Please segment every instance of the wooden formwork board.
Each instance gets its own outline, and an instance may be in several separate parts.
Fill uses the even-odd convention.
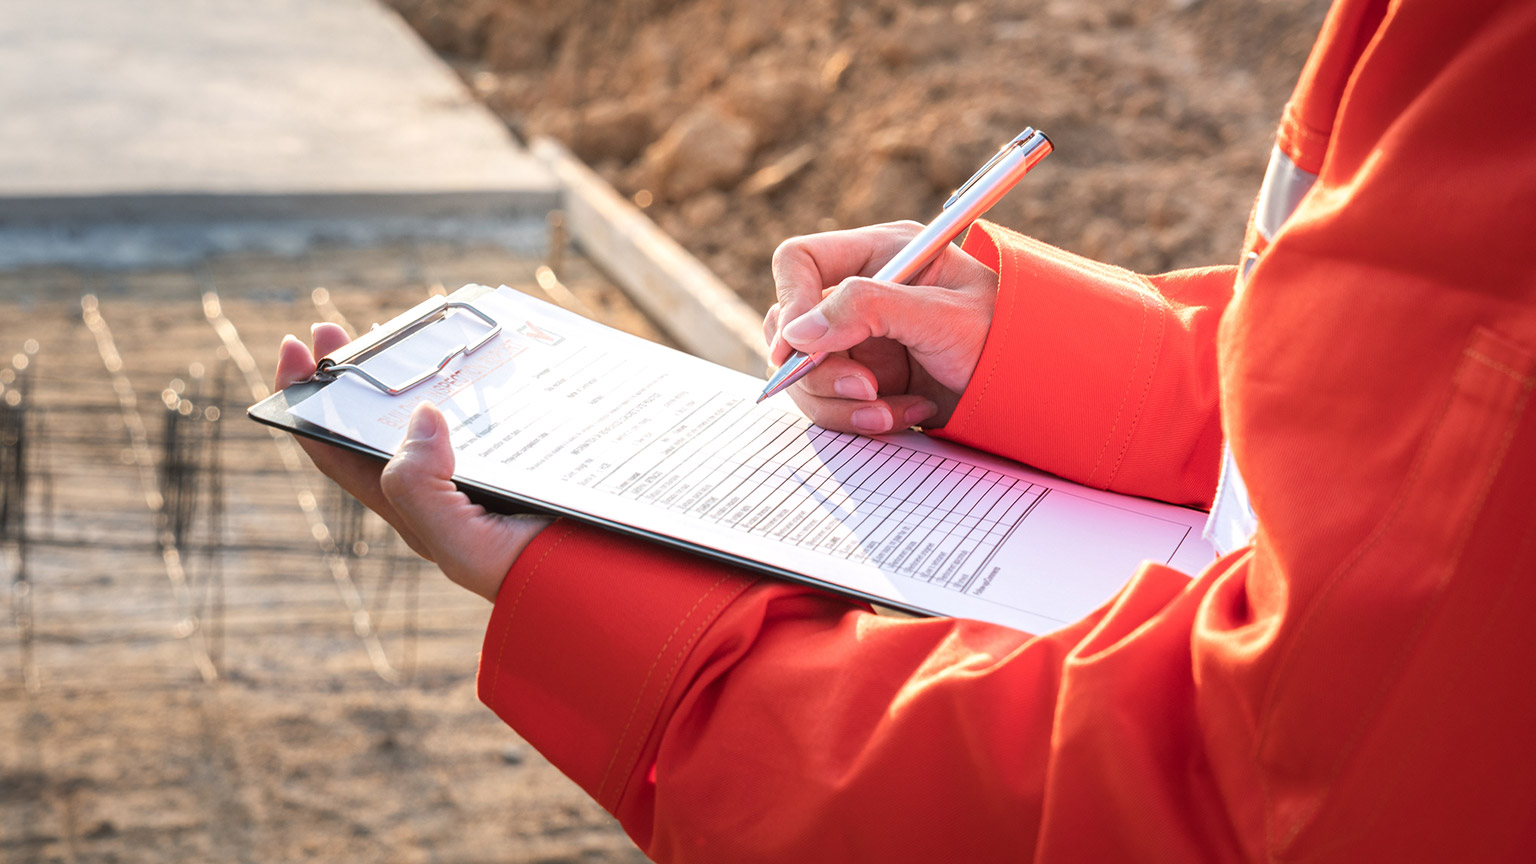
[[[767,350],[762,341],[760,316],[706,267],[554,139],[536,138],[531,144],[531,152],[551,168],[561,182],[566,224],[574,241],[682,348],[706,359],[754,375],[763,375],[767,368]]]

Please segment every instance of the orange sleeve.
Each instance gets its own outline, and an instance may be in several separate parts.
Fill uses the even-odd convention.
[[[1384,9],[1347,83],[1317,185],[1273,240],[1220,321],[1219,362],[1228,435],[1260,520],[1255,542],[1193,578],[1145,564],[1104,609],[1042,637],[962,620],[889,620],[825,595],[563,521],[542,533],[505,578],[480,659],[479,693],[486,703],[608,808],[647,852],[660,861],[1412,862],[1526,860],[1536,845],[1536,687],[1531,687],[1536,582],[1536,248],[1530,238],[1536,203],[1536,4],[1341,0],[1330,15],[1343,21],[1360,2]],[[1109,271],[1091,277],[1005,278],[1006,301],[1110,310],[1041,320],[1040,331],[1079,327],[1112,356],[1101,371],[1072,371],[1080,396],[1038,374],[1063,357],[1092,366],[1060,332],[1034,334],[1060,343],[1031,357],[1017,320],[988,356],[1039,364],[1012,377],[1014,400],[1044,388],[1049,430],[980,389],[974,416],[960,412],[945,433],[1010,453],[1003,430],[1031,439],[1026,459],[1105,485],[1157,493],[1205,484],[1215,466],[1191,469],[1208,430],[1179,432],[1175,416],[1208,372],[1159,381],[1160,369],[1202,367],[1205,338],[1183,341],[1188,360],[1163,361],[1168,346],[1209,330],[1199,311],[1221,305],[1205,276],[1149,284]],[[1074,259],[1008,237],[993,244],[1046,273],[1078,267]],[[1144,445],[1175,461],[1166,472],[1140,453]]]
[[[1023,857],[1038,842],[1058,759],[1059,696],[1074,665],[1105,666],[1094,654],[1131,630],[1166,618],[1134,661],[1110,660],[1108,665],[1139,682],[1132,692],[1090,698],[1117,708],[1100,720],[1129,735],[1117,773],[1137,797],[1094,809],[1153,826],[1187,804],[1141,751],[1152,732],[1137,716],[1157,717],[1156,727],[1187,719],[1187,623],[1194,601],[1180,599],[1187,577],[1149,564],[1107,611],[1043,638],[961,619],[889,619],[813,590],[764,579],[579,524],[558,521],[523,554],[502,586],[486,638],[478,683],[482,700],[619,819],[636,842],[659,862],[991,861]]]
[[[1235,267],[1184,270],[1150,278],[1095,262],[982,221],[968,234],[965,249],[999,273],[999,291],[994,316],[976,372],[947,425],[933,434],[1038,467],[1085,485],[1183,504],[1209,506],[1215,490],[1221,446],[1216,357],[1216,326],[1233,286]]]

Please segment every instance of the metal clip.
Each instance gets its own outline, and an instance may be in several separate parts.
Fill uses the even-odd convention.
[[[470,354],[487,344],[502,332],[502,324],[468,302],[452,301],[440,297],[418,315],[385,334],[380,334],[377,329],[358,341],[357,347],[343,358],[345,362],[336,360],[334,354],[320,359],[314,378],[324,381],[333,381],[342,373],[353,372],[378,389],[392,396],[400,395],[432,378],[457,356]],[[391,386],[363,369],[359,364],[365,357],[374,355],[441,318],[451,309],[461,309],[469,312],[491,327],[488,332],[472,343],[467,343],[449,351],[431,368],[398,386]]]

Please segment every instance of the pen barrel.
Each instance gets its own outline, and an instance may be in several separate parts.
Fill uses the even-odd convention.
[[[1054,149],[1049,138],[1039,131],[1033,131],[1008,152],[1001,154],[989,170],[961,192],[958,197],[878,271],[873,278],[882,281],[906,283],[938,256],[943,246],[950,242],[1008,193],[1026,173],[1047,156]]]

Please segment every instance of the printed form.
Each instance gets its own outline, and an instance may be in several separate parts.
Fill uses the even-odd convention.
[[[1109,599],[1146,559],[1195,573],[1215,558],[1201,534],[1205,513],[1087,488],[912,431],[875,437],[835,433],[810,424],[784,394],[755,406],[763,381],[605,327],[504,287],[475,301],[475,306],[504,325],[501,334],[470,355],[458,357],[430,381],[394,398],[347,373],[292,410],[303,419],[386,453],[397,451],[414,405],[431,399],[448,417],[459,478],[522,498],[748,561],[901,608],[990,621],[1038,634],[1075,621]],[[458,311],[363,364],[383,381],[404,381],[451,350],[485,335],[489,325]]]

